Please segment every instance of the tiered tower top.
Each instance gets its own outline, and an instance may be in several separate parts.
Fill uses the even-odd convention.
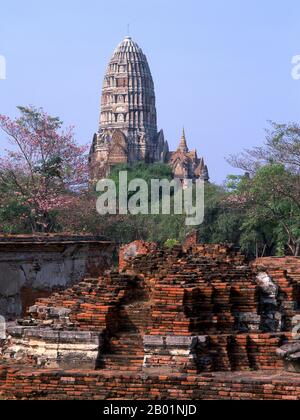
[[[155,98],[154,85],[150,69],[146,57],[141,49],[130,37],[126,37],[119,45],[115,51],[109,63],[104,80],[100,121],[100,132],[103,130],[110,130],[121,129],[127,136],[135,139],[138,133],[150,139],[157,135],[157,119]]]

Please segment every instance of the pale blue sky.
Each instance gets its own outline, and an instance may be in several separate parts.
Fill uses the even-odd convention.
[[[262,142],[267,120],[271,119],[279,122],[300,121],[300,82],[291,78],[292,56],[300,54],[300,0],[147,0],[46,0],[42,1],[34,0],[0,0],[0,54],[5,56],[7,61],[7,81],[0,81],[0,112],[14,117],[16,105],[33,104],[61,117],[66,123],[75,125],[78,140],[82,143],[90,142],[97,128],[102,81],[108,60],[116,46],[126,35],[128,22],[131,26],[131,34],[147,55],[154,79],[156,88],[159,127],[163,128],[171,147],[177,146],[183,125],[185,125],[190,148],[195,147],[206,158],[213,181],[221,182],[232,169],[224,160],[225,156]],[[1,150],[5,145],[5,137],[0,133]]]

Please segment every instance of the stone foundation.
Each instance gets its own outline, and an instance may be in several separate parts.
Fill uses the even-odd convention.
[[[51,328],[23,327],[13,327],[8,329],[9,343],[6,349],[3,350],[2,355],[4,359],[19,361],[26,361],[30,364],[38,365],[36,366],[66,369],[78,368],[87,369],[96,369],[98,358],[104,343],[103,337],[102,333],[73,331],[53,330]]]

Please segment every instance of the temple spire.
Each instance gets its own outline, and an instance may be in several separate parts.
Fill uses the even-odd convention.
[[[181,138],[178,150],[182,151],[184,153],[188,153],[189,150],[187,144],[185,132],[185,128],[183,127],[182,137]]]

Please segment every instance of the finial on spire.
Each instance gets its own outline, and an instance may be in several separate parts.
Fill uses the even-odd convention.
[[[130,25],[128,22],[127,27],[127,37],[130,37]]]
[[[183,126],[183,129],[182,136],[180,141],[179,150],[183,152],[184,153],[188,153],[189,150],[187,144],[185,132],[185,128]]]

